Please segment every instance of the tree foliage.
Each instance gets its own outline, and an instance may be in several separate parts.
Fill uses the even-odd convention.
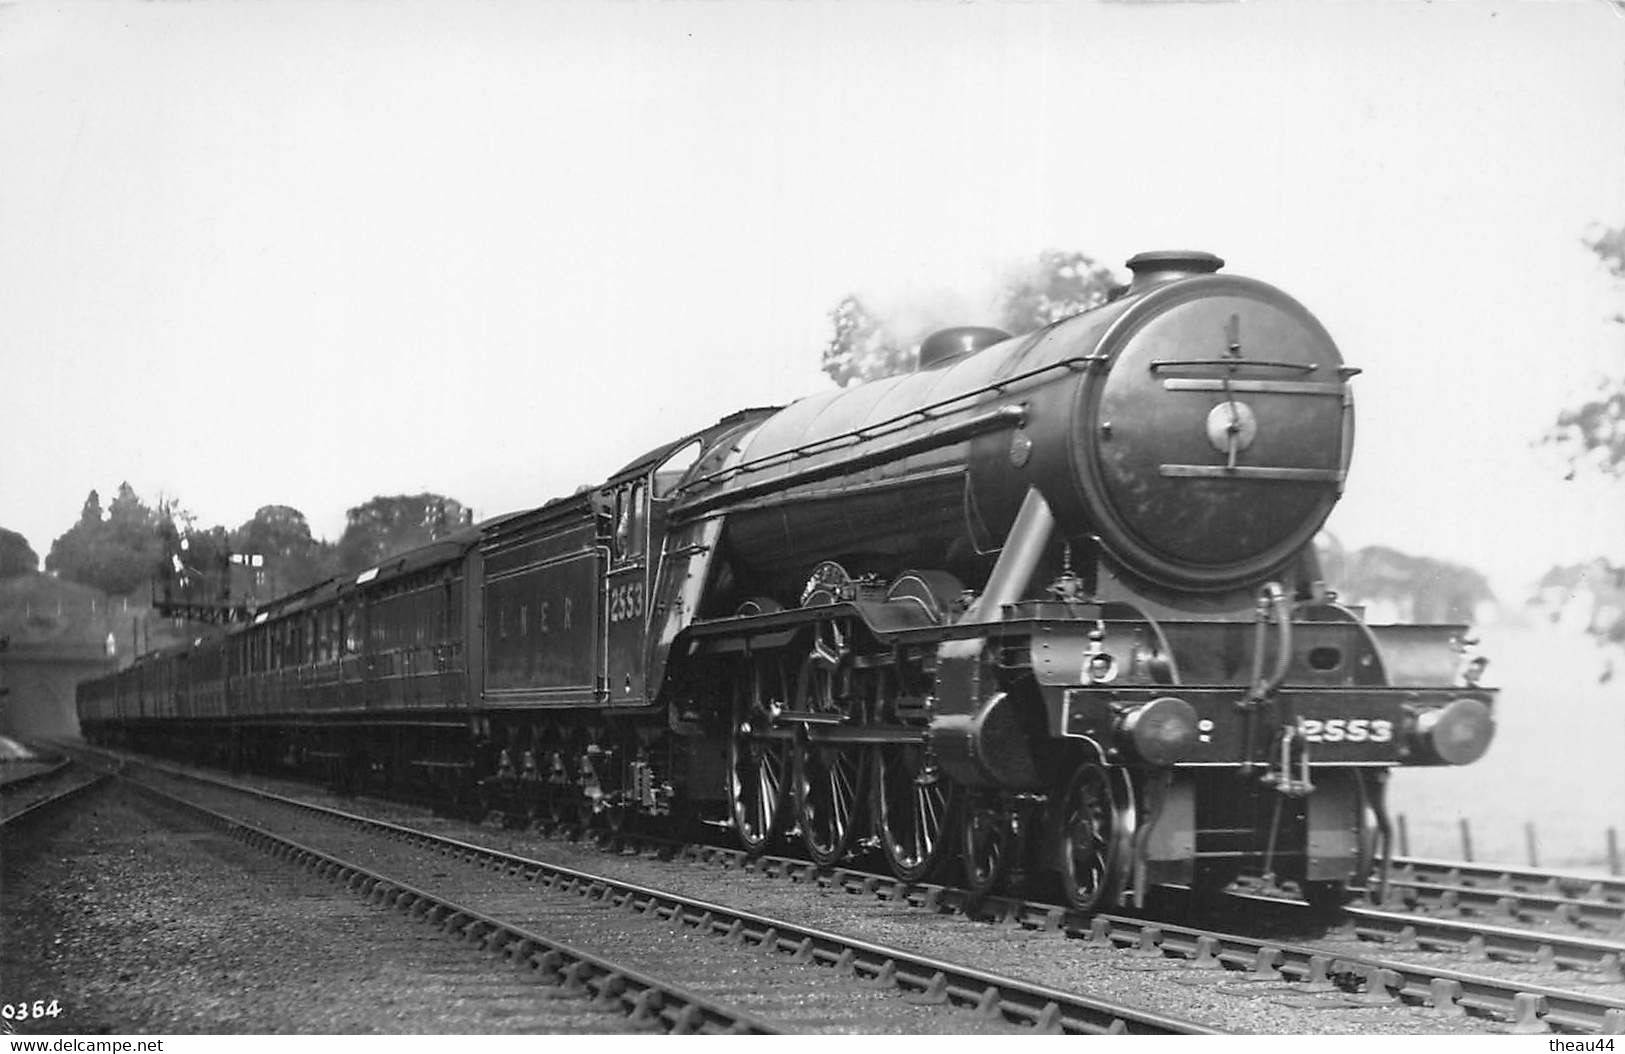
[[[347,511],[347,526],[336,546],[336,571],[341,574],[356,573],[376,565],[391,556],[445,537],[471,521],[471,515],[456,499],[426,492],[414,495],[379,496]]]
[[[1036,261],[1020,271],[1007,282],[1002,299],[999,326],[1012,334],[1026,333],[1105,304],[1117,282],[1113,275],[1084,253],[1050,249],[1041,253]]]
[[[45,560],[46,570],[56,572],[60,577],[97,588],[111,595],[129,595],[146,586],[164,553],[159,536],[160,514],[145,504],[127,483],[121,483],[117,495],[103,513],[98,493],[92,489],[84,504],[79,521],[54,542]]]
[[[848,294],[830,313],[833,333],[823,352],[821,368],[839,385],[878,379],[910,371],[917,360],[918,342],[899,339],[877,318],[856,294]]]
[[[1615,277],[1625,279],[1625,227],[1619,228],[1602,228],[1585,241],[1586,246],[1596,254]],[[1622,320],[1616,315],[1616,321]]]
[[[231,547],[234,552],[245,557],[260,556],[263,562],[261,596],[275,597],[298,591],[332,576],[337,571],[334,547],[313,537],[306,517],[300,510],[284,505],[267,505],[259,508],[253,516],[231,533]]]
[[[1553,621],[1573,620],[1600,641],[1625,646],[1625,570],[1601,558],[1588,563],[1551,568],[1539,583],[1537,598],[1548,610]]]
[[[1409,554],[1383,546],[1367,546],[1330,562],[1323,559],[1323,570],[1343,601],[1376,609],[1372,614],[1379,619],[1428,623],[1474,623],[1479,607],[1496,599],[1485,575],[1470,567],[1428,557]]]
[[[995,326],[1013,334],[1024,334],[1105,303],[1116,282],[1110,273],[1081,252],[1050,249],[1009,275],[1000,291]],[[878,317],[860,295],[848,293],[829,314],[833,331],[822,352],[821,369],[842,386],[876,380],[912,370],[917,362],[919,346],[935,327],[898,331],[896,322]]]
[[[24,536],[19,533],[0,527],[0,580],[7,579],[38,571],[39,558]]]
[[[1545,439],[1564,453],[1569,462],[1571,475],[1583,470],[1595,471],[1617,478],[1625,478],[1625,360],[1617,373],[1600,379],[1591,395],[1578,405],[1561,412]],[[1625,227],[1603,229],[1585,242],[1615,279],[1625,282]],[[1625,324],[1625,315],[1615,314],[1613,322]]]
[[[240,584],[235,591],[230,560],[232,549],[229,536],[223,527],[200,527],[193,515],[173,500],[160,500],[157,532],[160,540],[160,558],[152,570],[157,594],[166,603],[187,602],[200,605],[242,602],[248,590]]]
[[[1561,412],[1545,440],[1563,452],[1568,459],[1570,479],[1581,472],[1595,473],[1618,480],[1625,479],[1625,354],[1616,372],[1600,380],[1589,398]],[[1587,631],[1602,642],[1625,646],[1625,595],[1620,590],[1625,581],[1625,568],[1601,557],[1588,565],[1553,569],[1542,583],[1542,597],[1551,597],[1565,585],[1575,594],[1583,592],[1590,596],[1594,606],[1586,621]],[[1584,242],[1625,292],[1625,228],[1602,228]],[[1625,314],[1614,314],[1612,322],[1625,326]]]
[[[471,515],[458,500],[435,493],[376,497],[348,511],[346,529],[337,544],[314,538],[304,513],[281,504],[264,505],[236,529],[202,525],[174,499],[160,499],[156,508],[149,507],[125,482],[105,511],[99,493],[92,489],[83,504],[78,521],[53,543],[45,567],[62,577],[118,596],[144,591],[154,582],[167,600],[202,604],[262,602],[302,589],[336,575],[357,573],[405,551],[443,538],[470,523]],[[0,577],[34,570],[39,560],[21,536],[0,528]]]

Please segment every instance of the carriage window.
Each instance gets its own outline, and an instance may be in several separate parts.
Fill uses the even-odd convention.
[[[654,493],[655,498],[666,498],[681,481],[683,477],[699,458],[702,444],[696,439],[673,453],[656,470],[653,477]]]

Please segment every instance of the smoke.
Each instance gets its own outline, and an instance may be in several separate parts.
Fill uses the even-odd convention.
[[[899,291],[863,293],[859,295],[876,320],[898,345],[913,349],[932,333],[948,327],[972,325],[997,325],[996,291],[990,289],[977,296],[944,287],[931,287],[910,287]]]

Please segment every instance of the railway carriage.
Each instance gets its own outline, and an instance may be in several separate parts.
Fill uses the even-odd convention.
[[[350,786],[415,787],[521,824],[536,817],[613,824],[701,819],[727,825],[751,852],[792,836],[822,865],[874,851],[897,876],[918,881],[957,865],[961,880],[984,892],[1017,875],[1084,909],[1135,902],[1160,885],[1214,890],[1241,878],[1335,902],[1390,854],[1384,788],[1394,765],[1470,763],[1489,746],[1493,697],[1463,626],[1370,626],[1323,582],[1311,543],[1342,491],[1353,447],[1352,369],[1311,313],[1271,285],[1218,272],[1222,261],[1205,253],[1144,253],[1129,262],[1135,280],[1107,305],[1019,338],[981,327],[944,331],[924,343],[916,372],[730,417],[636,459],[600,486],[497,520],[268,606],[220,640],[149,660],[80,691],[85,735],[237,761],[324,771]],[[179,710],[117,706],[129,681]]]

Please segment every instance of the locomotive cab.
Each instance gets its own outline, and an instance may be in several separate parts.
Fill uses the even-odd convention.
[[[602,501],[611,511],[605,584],[607,691],[611,703],[648,705],[649,687],[645,680],[653,612],[650,599],[657,587],[668,552],[664,545],[673,492],[700,457],[704,443],[697,437],[658,451],[622,473],[601,492]]]

